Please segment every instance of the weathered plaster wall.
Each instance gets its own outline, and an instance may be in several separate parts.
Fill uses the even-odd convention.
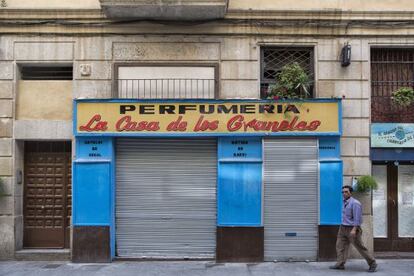
[[[328,1],[324,0],[313,1],[305,0],[292,1],[286,0],[280,0],[276,1],[272,0],[258,0],[254,1],[248,0],[229,0],[229,10],[235,9],[272,10],[301,10],[334,9],[338,11],[343,10],[372,11],[389,11],[398,10],[403,11],[410,10],[414,10],[411,0],[384,0],[380,1],[374,0],[332,0]],[[34,1],[30,0],[6,0],[8,8],[50,9],[67,8],[96,9],[100,8],[99,0],[38,0]],[[195,2],[198,0],[192,0]]]
[[[344,11],[348,10],[359,11],[386,11],[399,10],[401,11],[414,10],[414,7],[411,0],[384,0],[380,1],[376,0],[318,0],[314,1],[304,0],[293,1],[287,0],[280,0],[276,1],[272,0],[256,0],[253,5],[251,0],[229,0],[229,9],[242,9],[265,10],[306,10],[329,9],[334,9],[338,12],[342,10]]]
[[[7,7],[12,8],[19,8],[42,9],[47,9],[68,8],[72,9],[76,8],[87,9],[92,9],[90,8],[99,9],[100,7],[99,0],[35,0],[37,1],[29,0],[6,0]]]
[[[18,81],[18,92],[16,104],[16,120],[72,120],[72,81]]]

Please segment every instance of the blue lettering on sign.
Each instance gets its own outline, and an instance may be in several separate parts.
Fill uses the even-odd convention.
[[[398,123],[373,123],[371,126],[371,147],[376,148],[383,148],[414,147],[414,124]]]
[[[83,142],[83,143],[87,145],[92,144],[96,145],[101,144],[104,142],[101,140],[87,140]]]
[[[83,142],[85,143],[83,144],[88,145],[94,145],[89,148],[90,152],[88,154],[89,157],[102,157],[101,153],[99,151],[99,147],[96,145],[102,145],[103,141],[101,140],[87,140]]]
[[[261,138],[256,138],[249,137],[244,138],[230,137],[224,137],[220,139],[219,159],[232,159],[236,160],[253,159],[261,159]]]
[[[231,143],[232,145],[236,145],[237,146],[233,147],[233,157],[238,157],[247,158],[248,156],[248,154],[244,151],[245,149],[245,147],[241,145],[248,145],[249,141],[247,140],[232,140]]]
[[[111,155],[111,151],[112,145],[109,143],[113,143],[109,139],[104,137],[100,138],[95,138],[79,137],[77,140],[77,158],[89,158],[93,159],[100,158],[109,158]]]

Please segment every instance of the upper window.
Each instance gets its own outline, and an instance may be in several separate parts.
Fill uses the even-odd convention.
[[[73,80],[73,66],[69,65],[65,66],[61,65],[35,64],[37,65],[20,65],[20,76],[21,80]]]
[[[402,87],[410,87],[414,88],[414,49],[402,48],[373,48],[371,51],[371,108],[372,122],[389,122],[412,123],[414,120],[414,104],[407,107],[398,106],[392,102],[391,97],[393,92]]]
[[[261,98],[267,98],[267,94],[269,87],[276,84],[276,76],[282,69],[285,66],[296,62],[300,65],[307,74],[309,76],[310,82],[309,92],[311,97],[313,96],[314,72],[314,65],[313,48],[285,47],[262,47],[261,50]]]
[[[168,99],[214,99],[217,92],[216,77],[216,66],[123,66],[121,65],[117,67],[117,97],[122,98],[157,99],[157,98]]]

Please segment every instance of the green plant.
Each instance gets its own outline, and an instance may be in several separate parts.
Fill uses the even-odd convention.
[[[401,106],[408,106],[414,103],[414,89],[409,87],[402,87],[393,92],[391,98],[394,103]]]
[[[309,91],[310,81],[309,77],[303,68],[296,62],[285,65],[280,72],[276,74],[276,84],[269,87],[268,94],[267,98],[275,100],[282,99],[299,99],[308,98],[310,95]]]
[[[359,192],[363,193],[364,192],[368,192],[368,191],[377,189],[378,185],[376,181],[372,176],[368,175],[363,175],[365,176],[360,176],[357,180],[357,184],[356,191]]]

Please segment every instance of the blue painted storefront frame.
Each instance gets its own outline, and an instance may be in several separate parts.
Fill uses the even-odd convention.
[[[76,137],[76,157],[72,164],[73,171],[72,176],[72,224],[74,227],[79,226],[108,226],[110,233],[110,249],[111,257],[115,258],[115,167],[115,155],[113,138],[109,137]],[[78,172],[85,167],[90,169],[99,165],[108,165],[106,179],[90,179],[90,174],[85,174]],[[93,140],[91,141],[103,140],[103,144],[100,144],[103,149],[98,152],[102,154],[101,158],[96,156],[87,159],[86,155],[91,149],[87,146],[82,146],[81,143],[87,140]],[[96,201],[90,200],[90,198],[96,198],[98,195],[100,200],[105,196],[109,197],[108,202]],[[82,182],[82,186],[89,185],[89,189],[80,194],[79,190],[86,188],[77,186]],[[108,190],[104,191],[95,185],[107,186]],[[101,217],[106,212],[108,217]],[[94,174],[103,172],[98,170]],[[96,221],[97,217],[102,219]]]
[[[340,137],[321,137],[318,139],[319,149],[319,202],[320,204],[319,225],[339,225],[341,222],[342,196],[341,192],[343,184],[343,163],[340,157],[341,152],[340,149]]]
[[[231,226],[258,227],[263,226],[262,217],[262,162],[263,158],[262,141],[262,137],[218,137],[218,164],[217,187],[217,226]],[[231,145],[235,141],[246,142],[242,144]],[[246,154],[244,156],[233,156],[238,153]],[[240,146],[244,148],[239,150]]]
[[[200,134],[196,133],[170,134],[139,133],[131,134],[108,133],[98,134],[78,133],[76,121],[77,107],[77,102],[145,103],[149,102],[154,103],[182,102],[201,103],[239,103],[243,102],[256,103],[274,103],[273,101],[253,100],[150,100],[114,99],[79,99],[74,101],[73,118],[73,131],[76,141],[76,158],[73,162],[73,226],[110,226],[110,249],[112,258],[115,258],[115,192],[116,188],[115,177],[115,151],[114,138],[119,137],[151,137],[158,138],[181,137],[217,137],[218,142],[217,183],[217,226],[229,226],[258,227],[263,226],[263,178],[257,179],[248,175],[241,176],[242,190],[232,189],[222,189],[227,182],[222,177],[230,166],[233,176],[237,175],[237,170],[248,168],[255,172],[254,176],[262,175],[263,154],[262,150],[264,137],[316,137],[319,141],[319,145],[327,145],[336,148],[332,151],[326,150],[319,150],[319,175],[320,202],[319,225],[335,225],[340,223],[340,196],[337,192],[339,185],[342,186],[342,161],[340,157],[340,137],[342,133],[342,104],[340,99],[314,99],[307,101],[280,101],[276,103],[313,102],[336,102],[338,106],[338,132],[320,133],[297,133],[283,132],[261,133],[216,133]],[[77,193],[78,187],[82,182],[82,177],[77,174],[78,167],[87,164],[92,165],[102,163],[110,165],[108,183],[110,200],[108,207],[111,215],[103,222],[96,222],[91,216],[90,221],[78,221],[79,212],[93,208],[98,208],[98,206],[88,206],[78,205],[77,201],[79,197]],[[253,158],[239,160],[223,155],[224,140],[232,138],[237,139],[245,138],[254,140],[256,138],[261,140],[259,154]],[[86,139],[103,139],[108,142],[109,154],[101,158],[92,158],[82,155],[83,148],[80,142]],[[248,196],[248,200],[240,202],[240,211],[250,210],[246,213],[237,212],[237,203],[232,196]],[[324,197],[324,195],[335,193],[333,197]],[[230,206],[230,210],[221,210]],[[234,179],[229,183],[237,183]],[[81,177],[78,184],[77,177]],[[88,196],[93,196],[92,191]],[[335,181],[334,186],[331,182]]]

